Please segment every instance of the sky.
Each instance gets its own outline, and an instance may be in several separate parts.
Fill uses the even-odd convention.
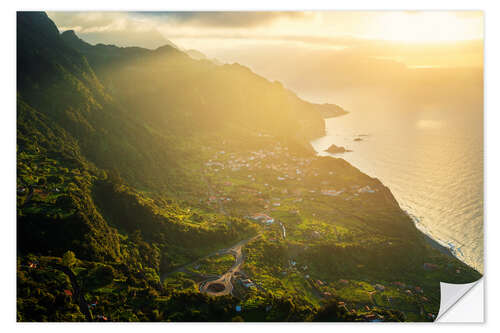
[[[271,80],[278,80],[305,99],[317,102],[337,102],[351,108],[364,108],[368,106],[353,102],[360,93],[380,101],[381,96],[389,98],[398,105],[409,100],[432,108],[454,98],[456,107],[482,109],[483,27],[483,13],[479,11],[327,11],[289,12],[47,12],[61,31],[72,29],[83,39],[92,44],[101,43],[123,46],[139,46],[154,49],[171,41],[183,50],[195,49],[226,64],[237,62],[249,67],[255,72]]]
[[[424,58],[417,60],[409,55],[423,44],[428,46],[428,51],[441,57],[440,48],[435,44],[446,44],[458,51],[467,51],[467,61],[454,60],[462,65],[473,60],[478,63],[481,57],[474,43],[483,39],[483,16],[481,11],[366,11],[333,11],[299,12],[287,12],[48,12],[49,16],[55,21],[60,30],[74,30],[84,39],[92,43],[112,43],[121,46],[140,46],[150,48],[162,46],[168,40],[185,49],[197,49],[211,56],[228,57],[221,51],[257,44],[262,45],[300,43],[312,48],[320,48],[342,50],[364,47],[377,56],[384,57],[390,56],[386,48],[404,44],[408,52],[398,52],[398,60],[403,60],[412,65],[431,66],[444,64],[438,59],[434,62]],[[226,61],[231,59],[220,59]]]

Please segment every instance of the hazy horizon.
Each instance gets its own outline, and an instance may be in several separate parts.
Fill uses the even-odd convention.
[[[438,108],[455,109],[463,111],[483,110],[483,14],[479,11],[410,11],[323,11],[319,12],[114,12],[48,12],[61,31],[74,30],[80,38],[92,44],[98,43],[155,48],[171,42],[184,50],[195,50],[224,63],[239,63],[270,80],[277,80],[306,100],[319,103],[334,103],[352,111],[375,110],[426,110]]]

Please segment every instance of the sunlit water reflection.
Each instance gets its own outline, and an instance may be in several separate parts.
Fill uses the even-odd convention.
[[[353,150],[353,152],[336,155],[345,159],[365,173],[378,178],[390,188],[403,209],[411,215],[420,229],[453,250],[456,256],[483,273],[483,120],[482,113],[466,112],[458,113],[439,111],[405,113],[398,112],[379,112],[351,113],[345,116],[326,120],[327,135],[310,142],[319,155],[331,155],[325,151],[332,143]],[[362,141],[353,141],[358,137]]]

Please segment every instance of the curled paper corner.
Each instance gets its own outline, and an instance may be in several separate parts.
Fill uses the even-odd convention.
[[[438,322],[475,322],[479,323],[484,321],[483,311],[484,293],[483,285],[484,283],[482,278],[477,281],[466,284],[453,284],[440,282],[441,297],[440,304],[440,309],[435,321]],[[474,288],[473,292],[470,291]]]

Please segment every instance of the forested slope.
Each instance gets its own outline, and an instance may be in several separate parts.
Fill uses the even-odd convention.
[[[195,60],[171,45],[152,50],[88,44],[69,31],[62,34],[44,12],[18,12],[17,17],[17,183],[18,321],[72,320],[292,320],[366,320],[364,311],[352,312],[338,306],[336,299],[344,299],[341,293],[319,305],[308,293],[321,297],[310,281],[303,285],[289,285],[280,265],[295,258],[310,261],[311,274],[334,276],[341,273],[356,279],[370,268],[369,280],[388,279],[404,266],[407,279],[419,280],[424,260],[433,260],[446,269],[441,272],[425,273],[425,284],[435,288],[436,282],[455,270],[462,272],[450,281],[463,281],[480,276],[477,272],[429,247],[386,187],[340,159],[316,158],[308,141],[324,133],[323,111],[332,107],[305,102],[279,83],[269,81],[238,64],[218,65],[205,59]],[[160,276],[257,234],[263,235],[259,243],[249,245],[252,253],[246,269],[277,288],[250,292],[243,297],[212,298],[198,293],[198,281],[206,276],[182,272],[161,282]],[[265,210],[286,226],[290,237],[278,240],[279,224],[264,226],[249,215]],[[381,307],[375,312],[389,321],[405,320],[402,313]],[[320,194],[328,187],[344,188],[340,197]],[[246,301],[250,310],[239,316],[234,307]],[[275,256],[261,257],[267,248],[279,248]],[[427,308],[436,310],[436,296]],[[263,265],[268,261],[281,263],[275,267]],[[421,303],[412,303],[412,312]],[[425,315],[413,314],[421,321]]]

